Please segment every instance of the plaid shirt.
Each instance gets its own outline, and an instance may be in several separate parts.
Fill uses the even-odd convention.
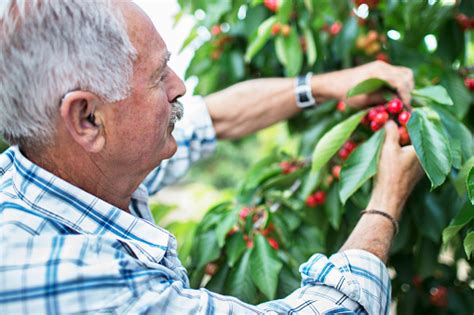
[[[132,196],[129,214],[66,182],[29,161],[14,146],[0,156],[0,240],[1,244],[0,265],[0,314],[118,313],[123,314],[149,313],[190,314],[279,314],[283,313],[300,314],[316,313],[343,314],[362,313],[387,314],[390,301],[390,281],[385,265],[372,254],[359,250],[351,250],[328,257],[317,253],[300,267],[302,286],[288,297],[255,306],[244,303],[235,298],[214,293],[204,289],[191,289],[185,269],[177,257],[177,246],[175,238],[165,230],[155,225],[148,207],[148,195],[183,174],[191,163],[214,149],[215,137],[209,116],[202,101],[198,101],[175,132],[179,147],[177,154],[154,171]]]

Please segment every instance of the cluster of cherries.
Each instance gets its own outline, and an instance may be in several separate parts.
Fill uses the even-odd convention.
[[[304,162],[295,160],[291,160],[293,161],[283,161],[279,163],[279,167],[280,167],[283,174],[288,174],[292,173],[300,168],[304,165]]]
[[[276,250],[280,249],[279,248],[279,243],[272,237],[270,235],[275,229],[274,225],[271,222],[266,228],[262,229],[258,229],[257,232],[266,237],[267,240],[270,246]],[[239,216],[241,223],[245,222],[248,216],[254,213],[255,208],[243,207],[240,212]],[[244,234],[243,238],[246,243],[247,248],[253,248],[254,245],[253,240],[248,234]],[[239,226],[235,225],[227,234],[227,236],[231,236],[240,230]],[[252,219],[254,222],[259,219],[257,214],[253,215]]]
[[[309,207],[313,208],[318,206],[319,205],[323,205],[325,202],[326,198],[326,194],[324,191],[320,190],[319,190],[307,197],[306,201],[306,205]]]
[[[406,126],[410,118],[411,114],[410,112],[404,109],[404,105],[402,101],[398,98],[394,98],[384,105],[380,105],[373,108],[369,111],[367,115],[363,118],[362,123],[364,125],[369,126],[371,130],[375,132],[381,129],[389,119],[391,119],[398,122],[399,126],[398,130],[400,137],[400,144],[405,145],[410,143],[410,138]]]
[[[274,24],[273,23],[271,30],[271,34],[274,36],[278,36],[276,35],[281,34],[285,37],[288,37],[291,31],[291,29],[290,25],[286,24],[282,24],[278,22]]]

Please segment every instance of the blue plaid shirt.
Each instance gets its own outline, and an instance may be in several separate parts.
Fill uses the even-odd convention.
[[[27,160],[15,146],[0,155],[0,314],[118,313],[123,314],[150,313],[165,314],[280,314],[284,313],[301,314],[349,314],[356,313],[387,314],[390,301],[390,281],[385,265],[372,254],[359,250],[351,250],[328,257],[317,253],[300,267],[302,286],[288,297],[258,305],[249,305],[235,298],[214,293],[204,289],[191,289],[185,269],[177,257],[176,239],[165,230],[154,224],[148,205],[148,196],[182,175],[193,161],[213,150],[216,136],[203,101],[196,101],[191,113],[186,116],[175,132],[179,147],[177,154],[154,171],[132,196],[129,214],[66,182]]]

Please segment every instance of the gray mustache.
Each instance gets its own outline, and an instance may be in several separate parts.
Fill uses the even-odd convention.
[[[172,106],[172,110],[171,114],[170,123],[171,124],[173,125],[183,117],[184,113],[184,108],[181,102],[177,101],[176,101],[171,104]]]

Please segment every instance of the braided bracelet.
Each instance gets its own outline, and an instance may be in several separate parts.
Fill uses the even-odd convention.
[[[361,215],[368,214],[377,214],[382,216],[390,220],[393,225],[395,233],[394,233],[395,235],[398,234],[399,229],[399,225],[397,221],[389,214],[383,211],[372,209],[366,210],[368,209],[361,211]]]

